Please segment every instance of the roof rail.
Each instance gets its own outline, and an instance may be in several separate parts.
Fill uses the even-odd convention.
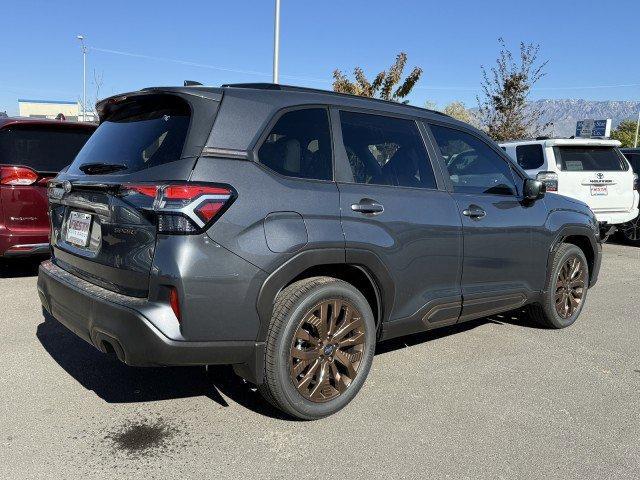
[[[236,84],[225,84],[221,85],[221,88],[239,88],[254,89],[271,90],[288,91],[314,93],[337,96],[341,97],[354,98],[375,102],[382,102],[386,104],[391,104],[428,112],[448,117],[448,115],[442,112],[397,102],[369,97],[365,97],[357,95],[307,87],[295,86],[270,83],[238,83]]]

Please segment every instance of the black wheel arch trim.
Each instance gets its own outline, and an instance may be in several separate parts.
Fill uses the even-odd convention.
[[[258,295],[257,304],[257,309],[260,321],[260,326],[256,341],[262,342],[266,339],[274,301],[279,292],[294,279],[306,270],[313,267],[333,265],[347,265],[359,268],[370,281],[376,294],[378,306],[377,318],[379,327],[388,319],[393,306],[395,295],[394,283],[390,274],[378,256],[373,252],[362,249],[354,249],[329,248],[325,249],[311,249],[300,252],[288,260],[269,275],[263,284]]]
[[[551,270],[553,263],[553,256],[555,252],[565,239],[572,236],[587,237],[591,246],[593,257],[593,267],[589,272],[589,288],[596,284],[600,267],[601,253],[601,244],[597,239],[593,229],[589,226],[581,224],[572,224],[563,226],[559,229],[550,245],[547,261],[547,273]],[[545,292],[548,288],[549,278],[548,274],[545,285]]]

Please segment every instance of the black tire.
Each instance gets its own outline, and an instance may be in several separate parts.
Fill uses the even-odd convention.
[[[355,396],[363,385],[371,366],[375,350],[376,328],[374,316],[366,299],[354,286],[341,280],[329,277],[312,277],[294,283],[283,290],[276,299],[266,341],[265,354],[265,383],[259,386],[260,391],[267,401],[290,416],[304,420],[314,420],[334,414],[347,405]],[[359,338],[364,340],[358,356],[357,371],[348,386],[340,385],[344,390],[335,397],[321,402],[311,400],[303,395],[294,384],[293,363],[294,340],[304,322],[319,304],[336,299],[354,307],[360,315],[353,314],[352,319],[362,319]],[[321,359],[324,363],[334,362],[333,356]],[[324,376],[326,382],[330,382],[328,367]],[[332,368],[337,368],[340,364],[337,359]],[[315,350],[319,352],[325,351],[318,345]],[[347,322],[346,312],[341,320]],[[334,331],[339,328],[334,323]],[[310,385],[316,385],[322,382],[315,382]]]
[[[634,219],[618,226],[618,233],[623,242],[629,245],[636,246],[640,246],[640,215]]]
[[[540,325],[545,327],[558,329],[567,327],[573,324],[577,319],[581,312],[586,300],[588,290],[589,274],[589,266],[586,258],[582,250],[574,244],[561,244],[557,249],[554,254],[552,265],[548,273],[546,290],[543,294],[542,303],[528,306],[528,313],[530,318]],[[565,317],[559,314],[557,307],[556,309],[557,292],[563,290],[560,283],[559,276],[561,269],[575,258],[581,263],[583,269],[573,282],[577,283],[579,278],[583,283],[582,292],[582,296],[579,303],[572,312]]]

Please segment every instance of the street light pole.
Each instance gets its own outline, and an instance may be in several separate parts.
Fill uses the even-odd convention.
[[[273,83],[275,84],[279,83],[279,55],[280,33],[280,0],[275,0],[275,11],[274,34],[274,46],[273,69]]]
[[[87,48],[84,42],[84,36],[80,34],[77,37],[81,44],[81,49],[83,56],[83,90],[82,111],[82,121],[86,121],[86,58]]]
[[[634,148],[637,148],[638,142],[638,137],[640,126],[640,112],[639,110],[638,117],[638,118],[636,126],[635,139],[634,144]]]

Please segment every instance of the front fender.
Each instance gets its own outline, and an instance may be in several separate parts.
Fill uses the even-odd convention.
[[[585,237],[587,242],[584,246],[588,245],[591,249],[593,261],[590,271],[590,278],[589,287],[594,286],[597,281],[600,268],[602,247],[599,236],[599,228],[594,216],[583,212],[570,209],[558,209],[551,212],[548,217],[546,226],[551,238],[548,251],[547,262],[547,272],[551,270],[554,254],[558,247],[569,237]],[[545,286],[545,292],[548,287],[548,277]]]

